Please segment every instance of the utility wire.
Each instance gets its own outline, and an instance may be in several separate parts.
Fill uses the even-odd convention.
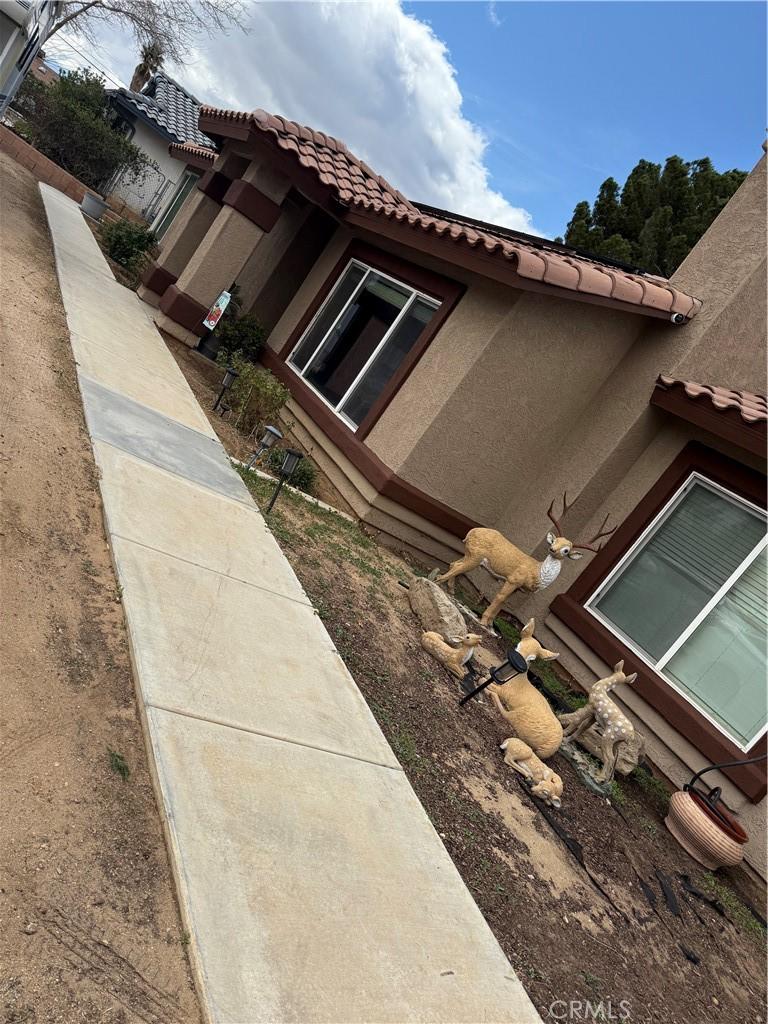
[[[58,41],[67,46],[88,62],[91,66],[97,70],[118,88],[124,87],[107,71],[94,60],[66,39],[60,36]],[[50,40],[54,45],[58,40]]]

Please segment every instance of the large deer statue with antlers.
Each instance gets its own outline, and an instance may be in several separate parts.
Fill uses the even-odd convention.
[[[453,562],[445,573],[436,578],[436,582],[447,582],[482,565],[504,583],[481,617],[482,626],[490,626],[505,601],[517,590],[532,592],[549,587],[559,575],[564,558],[576,560],[583,558],[581,551],[597,552],[601,548],[594,546],[597,541],[610,535],[617,527],[606,529],[609,517],[607,513],[598,532],[587,542],[575,543],[565,537],[560,522],[574,503],[567,504],[567,493],[563,493],[563,507],[559,517],[553,516],[554,498],[547,513],[557,532],[546,534],[549,548],[546,558],[541,562],[523,552],[494,529],[476,528],[469,531],[464,540],[464,556]]]

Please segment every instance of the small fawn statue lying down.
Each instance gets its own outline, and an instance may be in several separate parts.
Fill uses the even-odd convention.
[[[421,637],[421,644],[424,649],[437,660],[450,672],[459,679],[463,681],[468,671],[466,665],[473,658],[475,647],[481,643],[482,639],[480,635],[469,633],[462,638],[458,647],[454,647],[447,643],[439,633],[431,631],[425,631]]]
[[[487,690],[498,711],[519,738],[529,745],[538,757],[545,758],[553,755],[560,748],[564,730],[543,694],[532,685],[526,672],[522,672],[501,685],[494,683],[488,686]],[[547,661],[558,659],[559,655],[543,648],[533,635],[535,623],[532,618],[523,629],[516,650],[529,663],[538,658]]]
[[[610,782],[613,778],[617,761],[621,748],[634,734],[634,726],[608,695],[613,688],[622,683],[630,685],[637,679],[637,672],[628,676],[623,672],[624,663],[622,659],[614,667],[614,673],[594,683],[588,695],[588,703],[574,712],[559,716],[559,721],[564,727],[564,738],[577,740],[582,733],[596,722],[601,732],[601,758],[603,765],[602,770],[595,776],[595,780],[602,783]]]
[[[540,799],[556,808],[560,808],[563,789],[563,783],[561,777],[542,762],[528,745],[516,737],[509,737],[499,747],[505,754],[505,762],[531,783],[531,792]]]

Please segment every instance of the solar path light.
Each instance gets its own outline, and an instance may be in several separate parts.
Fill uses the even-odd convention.
[[[284,483],[288,481],[293,474],[303,456],[301,452],[290,449],[285,449],[285,455],[279,473],[279,479],[263,515],[268,515],[271,511],[280,492]]]
[[[251,469],[264,452],[269,449],[279,440],[283,439],[283,434],[275,427],[269,425],[265,427],[265,432],[256,449],[245,464],[247,468]]]
[[[235,380],[239,375],[238,371],[229,365],[226,369],[224,378],[223,378],[221,390],[213,407],[213,411],[216,411],[219,407],[225,394],[231,387]]]
[[[508,650],[505,661],[490,670],[489,677],[459,700],[459,706],[463,706],[470,700],[477,696],[488,686],[493,682],[502,685],[518,675],[527,671],[527,661],[517,650]]]

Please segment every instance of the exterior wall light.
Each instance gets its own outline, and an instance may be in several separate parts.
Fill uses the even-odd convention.
[[[488,686],[493,682],[502,685],[521,673],[527,672],[528,665],[524,657],[517,650],[508,650],[505,661],[490,670],[489,677],[459,700],[459,706],[465,705],[468,701],[477,696]]]
[[[239,374],[237,370],[230,366],[229,365],[226,369],[222,384],[221,390],[213,407],[213,411],[216,411],[219,407],[225,394],[230,388]]]
[[[288,481],[293,474],[299,463],[303,457],[303,453],[290,449],[286,449],[283,462],[280,468],[278,482],[263,515],[268,515],[271,511],[284,483]]]
[[[245,464],[247,468],[251,468],[266,450],[270,448],[279,440],[283,439],[283,434],[275,427],[269,425],[265,427],[265,432],[254,452]]]

